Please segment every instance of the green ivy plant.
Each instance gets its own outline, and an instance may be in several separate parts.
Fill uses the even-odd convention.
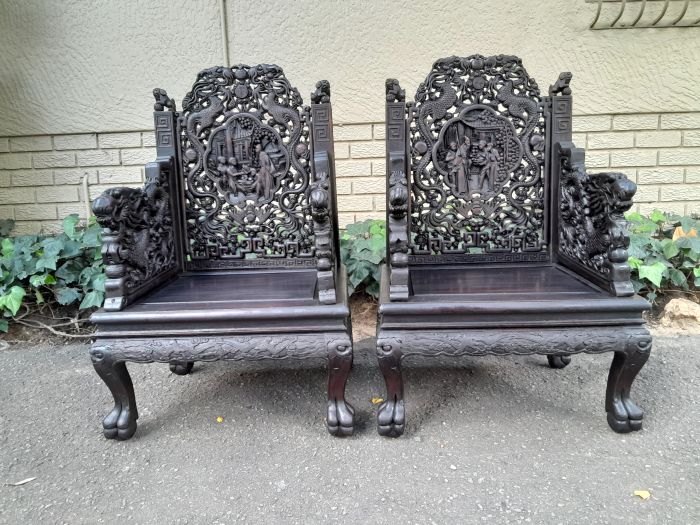
[[[672,290],[679,290],[689,292],[697,292],[700,288],[700,222],[697,218],[664,213],[656,210],[647,216],[636,213],[629,213],[626,217],[630,224],[629,264],[632,270],[632,281],[635,291],[645,296],[652,303],[659,294]]]
[[[0,311],[0,331],[7,331],[9,318],[17,315],[21,307],[54,303],[61,305],[77,304],[80,310],[101,306],[104,299],[105,274],[100,251],[101,243],[100,227],[92,220],[84,227],[79,226],[79,217],[74,214],[63,219],[63,233],[53,236],[42,236],[30,235],[11,237],[12,221],[3,221],[0,225]]]
[[[380,274],[379,265],[385,261],[386,243],[386,225],[384,220],[366,220],[358,223],[349,224],[340,237],[340,248],[342,260],[347,270],[348,278],[348,295],[363,289],[368,294],[375,298],[379,297],[379,290]]]

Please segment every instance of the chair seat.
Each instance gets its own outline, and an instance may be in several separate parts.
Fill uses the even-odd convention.
[[[382,290],[379,310],[383,328],[421,329],[500,327],[504,328],[542,326],[641,324],[643,320],[641,314],[650,308],[649,302],[638,296],[616,297],[565,268],[557,265],[529,266],[504,265],[487,267],[475,266],[411,267],[409,273],[411,294],[406,302],[389,302],[387,290]],[[388,283],[388,275],[384,275],[382,283]]]
[[[334,305],[321,305],[316,295],[317,276],[315,270],[281,270],[216,271],[184,273],[118,312],[97,311],[91,318],[98,325],[100,337],[153,335],[158,336],[177,334],[183,335],[321,331],[343,329],[343,321],[350,315],[344,293],[340,296],[342,300]]]

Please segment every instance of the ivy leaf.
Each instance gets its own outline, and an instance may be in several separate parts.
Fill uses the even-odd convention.
[[[693,269],[693,274],[695,278],[696,279],[700,279],[700,267],[697,267]]]
[[[64,231],[68,238],[72,240],[76,240],[78,236],[76,231],[76,227],[79,221],[79,216],[76,214],[71,214],[63,219],[63,227]]]
[[[67,305],[72,303],[79,299],[80,299],[80,293],[75,288],[67,287],[58,287],[54,289],[54,293],[59,304],[63,305]]]
[[[652,282],[656,287],[660,287],[663,276],[663,274],[666,269],[666,265],[658,261],[650,265],[640,265],[638,269],[640,278],[645,278]]]
[[[676,256],[680,251],[679,247],[673,240],[669,239],[665,239],[662,241],[663,251],[664,255],[669,259]]]
[[[662,223],[666,221],[667,219],[664,213],[658,210],[653,210],[649,217],[650,220],[656,223]]]
[[[9,292],[2,296],[0,296],[0,307],[4,307],[10,312],[12,316],[16,315],[20,308],[25,294],[25,290],[20,286],[12,286]]]
[[[643,261],[635,257],[629,257],[628,259],[628,263],[632,269],[638,269],[643,263]]]
[[[85,294],[85,295],[79,306],[80,309],[85,309],[93,307],[101,307],[103,303],[104,299],[104,293],[99,291],[94,290]]]
[[[9,324],[7,320],[5,319],[0,318],[0,331],[3,332],[7,332],[9,328]]]
[[[30,281],[30,285],[36,288],[43,285],[49,285],[56,284],[56,280],[54,276],[48,273],[44,274],[37,274],[30,276],[29,283]]]

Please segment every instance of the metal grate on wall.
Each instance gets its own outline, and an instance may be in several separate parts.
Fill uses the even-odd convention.
[[[594,17],[589,27],[594,30],[613,29],[700,27],[700,0],[585,0],[587,4],[597,4]]]

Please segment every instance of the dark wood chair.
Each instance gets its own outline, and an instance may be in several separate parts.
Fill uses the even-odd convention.
[[[125,362],[164,362],[177,374],[189,374],[195,361],[327,358],[329,367],[327,425],[330,434],[347,435],[353,432],[353,409],[344,399],[345,383],[352,364],[352,344],[344,270],[339,261],[330,87],[327,81],[318,82],[309,107],[304,106],[298,90],[292,87],[280,67],[273,65],[214,67],[200,72],[179,113],[164,90],[154,89],[157,160],[146,165],[146,183],[143,189],[122,188],[106,190],[93,204],[94,213],[104,229],[103,257],[107,267],[106,304],[91,317],[98,327],[97,338],[90,351],[95,369],[112,392],[116,404],[103,423],[106,438],[129,439],[135,432],[138,415],[132,383]]]
[[[401,359],[411,356],[507,355],[546,354],[553,369],[567,366],[570,354],[614,352],[607,388],[606,409],[610,426],[619,433],[641,429],[643,412],[630,398],[631,384],[649,356],[652,342],[641,315],[650,305],[632,291],[626,248],[629,244],[623,213],[631,207],[636,185],[620,173],[589,174],[584,167],[584,151],[572,145],[571,73],[562,73],[544,97],[516,56],[469,56],[439,59],[408,105],[397,80],[386,80],[386,98],[388,262],[382,273],[377,346],[378,360],[387,385],[387,399],[378,409],[379,434],[398,437],[404,430],[405,420]]]

